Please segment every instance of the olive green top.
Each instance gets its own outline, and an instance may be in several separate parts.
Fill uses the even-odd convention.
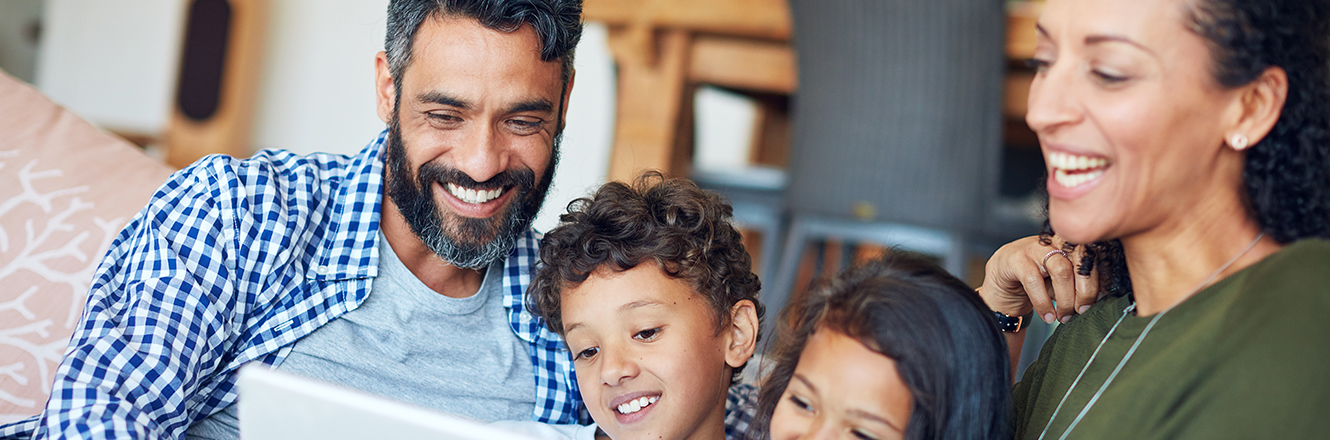
[[[1066,438],[1117,439],[1330,438],[1330,242],[1310,239],[1297,242],[1183,301],[1159,320],[1115,379]],[[1069,387],[1106,334],[1132,302],[1126,297],[1106,299],[1055,331],[1014,390],[1016,438],[1037,440]],[[1146,327],[1152,316],[1129,315],[1122,321],[1053,420],[1044,439],[1057,440],[1086,405]]]

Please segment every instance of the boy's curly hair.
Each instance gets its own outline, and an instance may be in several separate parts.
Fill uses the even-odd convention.
[[[742,243],[741,234],[730,224],[733,209],[719,194],[701,189],[686,179],[666,178],[658,172],[650,171],[639,176],[631,186],[618,181],[604,184],[591,198],[579,198],[569,204],[567,213],[560,216],[561,224],[545,235],[540,248],[540,258],[526,297],[526,306],[530,312],[543,318],[552,331],[562,334],[561,306],[562,292],[586,280],[592,272],[603,267],[620,273],[647,261],[653,261],[670,277],[686,280],[694,292],[707,300],[715,318],[717,334],[730,324],[730,308],[745,298],[753,302],[760,321],[765,309],[758,299],[761,283],[751,269],[751,259]],[[743,369],[734,368],[735,377]]]

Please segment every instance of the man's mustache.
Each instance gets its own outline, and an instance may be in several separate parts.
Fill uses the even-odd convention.
[[[478,182],[465,173],[454,167],[433,163],[426,163],[420,167],[418,179],[422,188],[426,188],[430,184],[436,182],[443,184],[451,183],[467,189],[480,189],[513,188],[530,189],[536,185],[536,177],[534,171],[529,168],[522,168],[505,170],[495,175],[483,182]]]

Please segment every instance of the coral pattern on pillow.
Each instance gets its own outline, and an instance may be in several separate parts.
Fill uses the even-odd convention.
[[[138,148],[98,129],[61,108],[29,86],[0,71],[0,424],[18,420],[40,413],[47,400],[55,372],[82,311],[90,281],[111,241],[173,170],[143,154]]]

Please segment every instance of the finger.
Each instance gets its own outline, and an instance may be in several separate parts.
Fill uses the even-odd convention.
[[[1077,268],[1076,283],[1076,297],[1077,313],[1085,313],[1092,305],[1098,301],[1100,285],[1098,279],[1098,270],[1091,261],[1090,271],[1088,275],[1081,275],[1080,266],[1082,258],[1078,256],[1075,260]],[[1078,253],[1083,255],[1083,251]]]
[[[1056,317],[1046,282],[1046,274],[1037,262],[1022,270],[1018,278],[1034,309],[1036,316],[1047,323],[1051,323]]]
[[[1044,264],[1045,268],[1049,275],[1050,283],[1053,289],[1053,296],[1056,301],[1056,318],[1065,324],[1076,312],[1075,270],[1070,259],[1060,254],[1053,254],[1048,257]]]

